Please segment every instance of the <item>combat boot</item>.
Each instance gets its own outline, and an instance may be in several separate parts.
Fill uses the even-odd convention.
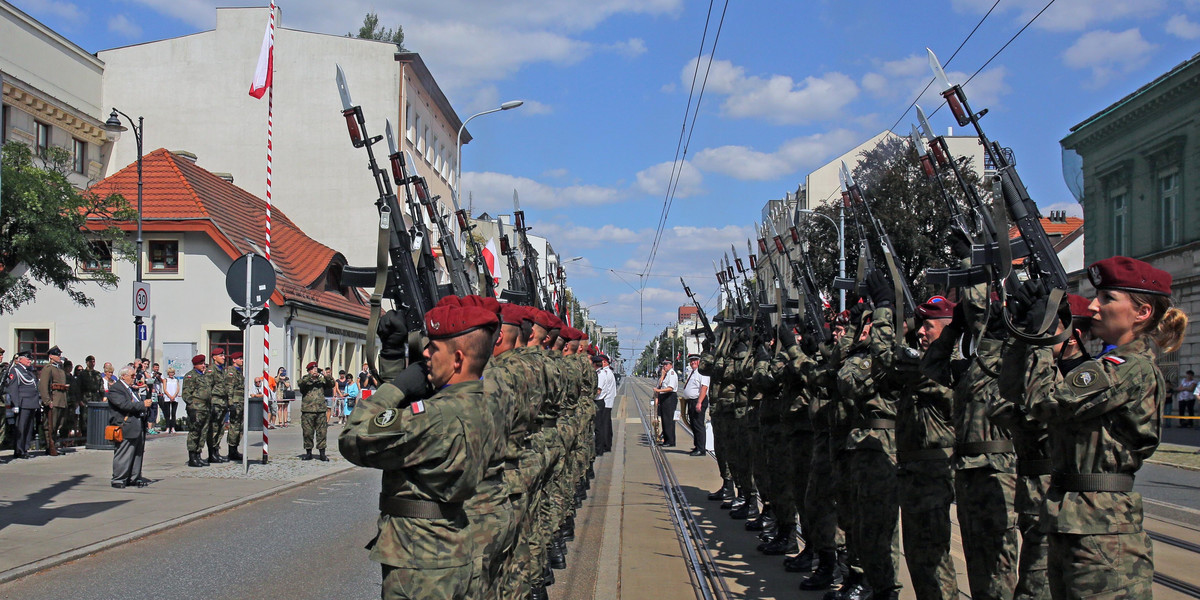
[[[800,551],[795,535],[795,524],[784,524],[779,527],[776,536],[770,541],[765,544],[760,550],[764,555],[775,556],[789,554]]]
[[[718,501],[716,500],[727,501],[733,498],[733,483],[731,479],[724,479],[722,486],[708,495],[708,499],[711,501]]]
[[[543,565],[543,570],[541,584],[543,588],[551,586],[555,583],[555,576],[553,570],[548,562]]]
[[[802,580],[799,586],[800,590],[809,591],[827,589],[841,583],[843,575],[838,566],[837,552],[833,550],[823,550],[818,553],[818,566],[812,574]]]
[[[305,461],[309,461],[313,459],[312,449],[306,449],[305,451],[305,455],[301,457],[301,460]]]
[[[569,554],[569,551],[566,542],[561,533],[561,528],[560,531],[555,534],[556,542],[560,551],[565,559]]]
[[[761,515],[758,506],[757,497],[753,496],[748,496],[740,507],[732,509],[729,515],[731,518],[740,520],[745,519],[756,519]]]
[[[193,467],[204,467],[208,466],[208,463],[202,460],[199,452],[189,452],[189,459],[186,466]]]
[[[319,451],[318,460],[325,462],[328,462],[329,460],[326,454],[326,450],[324,449],[320,449]]]
[[[575,541],[575,520],[573,516],[568,516],[565,521],[561,530],[564,541]]]
[[[531,591],[529,596],[529,600],[548,600],[548,594],[545,585],[539,585],[534,587]]]
[[[772,516],[773,512],[771,504],[767,503],[763,508],[759,517],[745,523],[745,529],[748,531],[762,531],[768,527],[768,522],[774,520]]]
[[[209,448],[208,457],[208,463],[225,463],[230,461],[228,459],[221,456],[216,448]]]
[[[842,587],[839,591],[841,600],[870,600],[872,596],[872,588],[866,583],[864,574],[856,572],[851,572],[848,583],[843,583]]]
[[[566,569],[566,560],[556,539],[553,539],[548,546],[548,550],[549,566],[553,569]]]
[[[811,546],[806,546],[803,551],[794,557],[790,557],[784,560],[784,567],[786,571],[793,572],[810,573],[813,569],[813,551]]]
[[[243,455],[237,450],[237,446],[230,445],[227,457],[229,461],[238,462],[243,460]]]

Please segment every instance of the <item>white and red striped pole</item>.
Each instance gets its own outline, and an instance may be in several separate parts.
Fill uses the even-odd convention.
[[[268,77],[268,96],[267,157],[265,207],[265,236],[264,253],[268,263],[271,263],[271,208],[272,204],[273,102],[273,77]],[[263,430],[263,443],[262,464],[268,463],[268,431],[270,423],[269,400],[273,391],[268,385],[270,364],[270,323],[269,318],[264,326],[263,343]],[[276,6],[274,0],[270,1],[269,27],[270,45],[273,52]],[[268,298],[264,308],[269,314],[270,298]],[[269,68],[273,69],[273,63]]]

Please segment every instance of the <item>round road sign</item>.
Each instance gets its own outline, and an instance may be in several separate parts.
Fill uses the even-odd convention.
[[[234,261],[227,272],[226,283],[227,292],[234,304],[240,307],[248,306],[255,307],[264,306],[276,288],[276,275],[272,266],[264,257],[254,254],[247,254]],[[250,280],[250,295],[247,299],[247,273],[248,269]]]

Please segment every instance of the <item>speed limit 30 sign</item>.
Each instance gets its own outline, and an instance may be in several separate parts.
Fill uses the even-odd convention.
[[[133,316],[137,316],[146,317],[150,316],[150,284],[143,282],[135,282],[134,286],[133,303]]]

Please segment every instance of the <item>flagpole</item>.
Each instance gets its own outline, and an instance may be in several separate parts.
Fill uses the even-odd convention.
[[[264,255],[270,265],[271,263],[271,231],[273,136],[273,77],[268,76],[268,92],[267,157],[265,207]],[[270,323],[269,316],[270,299],[268,296],[264,309],[268,311],[268,319],[264,325],[263,346],[263,420],[262,429],[263,443],[262,464],[268,463],[268,430],[270,425],[269,398],[273,392],[267,384],[270,367],[269,348]],[[274,0],[270,1],[269,31],[271,52],[273,53],[276,6]],[[268,68],[273,70],[273,61],[269,61]]]

